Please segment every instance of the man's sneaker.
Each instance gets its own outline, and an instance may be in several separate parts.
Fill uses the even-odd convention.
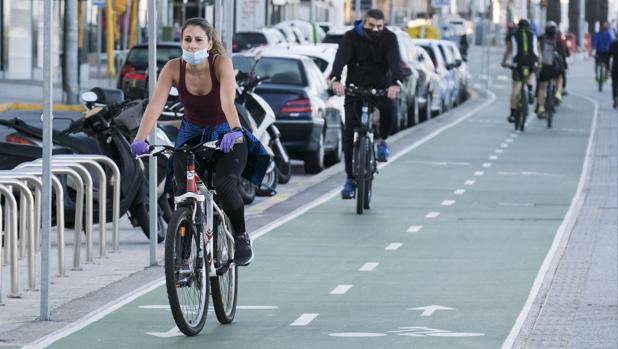
[[[234,236],[235,244],[235,261],[236,265],[241,266],[246,266],[250,264],[254,257],[252,249],[252,242],[248,233],[245,233]]]
[[[507,121],[510,123],[514,123],[515,121],[515,116],[511,114],[511,116],[510,114],[507,118]]]
[[[377,149],[377,161],[380,162],[387,162],[390,154],[390,150],[388,144],[384,141],[382,141],[378,144]]]
[[[545,110],[544,106],[540,105],[537,109],[537,117],[540,119],[544,119],[545,117]]]
[[[562,96],[561,92],[557,91],[556,90],[555,97],[559,104],[562,100]]]
[[[356,185],[353,179],[346,179],[346,181],[341,192],[342,199],[352,199],[355,197]]]

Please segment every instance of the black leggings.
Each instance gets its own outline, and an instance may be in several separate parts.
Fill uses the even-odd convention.
[[[345,161],[345,167],[347,178],[353,178],[352,164],[353,150],[354,130],[362,125],[360,118],[362,105],[360,99],[353,97],[346,97],[345,102],[345,123],[343,139],[343,146]],[[387,139],[393,130],[396,120],[397,106],[396,101],[384,96],[376,97],[375,106],[380,112],[379,135],[380,139]]]
[[[229,153],[216,152],[215,155],[216,164],[214,182],[217,194],[218,201],[229,218],[236,234],[241,234],[245,232],[244,207],[244,203],[238,189],[238,185],[242,171],[244,170],[247,161],[248,151],[246,142],[245,143],[235,144],[233,150]],[[174,183],[175,195],[182,195],[186,190],[186,155],[178,153],[174,155],[173,165],[174,171]],[[205,165],[203,161],[198,160],[199,156],[196,155],[196,172],[204,181],[206,180]]]

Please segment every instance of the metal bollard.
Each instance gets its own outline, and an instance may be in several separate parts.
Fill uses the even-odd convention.
[[[72,166],[77,163],[81,165],[87,165],[92,167],[97,174],[99,181],[99,257],[103,257],[105,254],[105,246],[106,242],[105,233],[107,206],[107,177],[101,165],[92,159],[82,159],[76,155],[75,157],[63,159],[52,158],[52,163],[55,164],[68,166]],[[38,159],[32,162],[39,163],[43,162]]]
[[[79,195],[79,187],[83,188],[85,183],[86,199],[85,197],[86,217],[86,230],[87,242],[89,238],[91,243],[92,227],[92,179],[86,169],[80,165],[74,165],[75,169],[67,166],[52,165],[52,173],[57,174],[65,174],[71,176],[78,184],[78,197]],[[65,276],[64,255],[64,205],[63,196],[61,195],[61,202],[58,202],[58,196],[56,205],[57,213],[58,244],[59,266],[59,275]],[[42,164],[30,163],[23,163],[16,167],[16,171],[23,171],[29,169],[35,169],[42,170]],[[75,250],[78,257],[77,261],[80,261],[79,257],[81,242],[81,236],[79,233],[80,229],[76,229],[76,233]],[[76,220],[77,218],[77,212],[81,212],[81,207],[78,200],[76,208]],[[75,256],[74,254],[74,266],[76,265]],[[87,179],[84,183],[83,178]]]
[[[0,195],[5,196],[5,202],[8,207],[8,211],[10,214],[7,218],[8,223],[7,226],[7,237],[11,237],[10,238],[6,245],[11,244],[8,249],[8,253],[11,261],[10,271],[11,275],[11,292],[8,297],[11,298],[20,298],[18,283],[17,245],[17,203],[13,195],[12,190],[8,189],[6,186],[0,185]],[[2,288],[0,284],[0,303],[2,302]],[[2,279],[0,277],[0,283]]]
[[[52,159],[59,159],[84,158],[98,161],[108,166],[111,170],[113,174],[111,181],[114,187],[113,196],[112,219],[112,251],[118,251],[119,245],[119,229],[120,207],[121,185],[121,173],[116,163],[109,157],[101,155],[88,154],[90,155],[54,155]]]
[[[39,219],[36,215],[36,207],[33,207],[30,211],[30,217],[28,234],[22,237],[22,247],[25,242],[24,240],[26,236],[28,237],[28,249],[27,253],[28,267],[28,288],[32,290],[36,287],[35,277],[34,277],[36,267],[35,263],[36,245],[35,246],[36,241],[35,237],[37,233],[37,226],[40,227],[40,223]],[[14,173],[10,177],[34,184],[36,190],[35,197],[34,206],[38,204],[40,205],[40,191],[42,187],[42,184],[40,179],[33,175]],[[4,179],[10,178],[2,171],[0,171],[0,182]],[[27,200],[21,200],[24,202]]]

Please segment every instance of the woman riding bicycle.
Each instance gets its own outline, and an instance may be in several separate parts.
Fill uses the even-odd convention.
[[[245,229],[244,208],[243,201],[238,191],[238,181],[241,174],[259,185],[264,174],[266,166],[263,160],[265,150],[251,134],[242,129],[234,103],[236,83],[231,59],[224,55],[224,48],[217,34],[208,22],[201,18],[191,18],[181,27],[182,57],[170,60],[161,70],[154,93],[144,113],[139,130],[131,146],[133,153],[137,155],[146,153],[148,149],[145,139],[155,124],[165,104],[172,84],[178,88],[180,99],[184,106],[184,115],[175,146],[179,147],[186,143],[195,143],[216,140],[222,137],[220,145],[222,152],[217,153],[215,185],[220,202],[236,233],[235,240],[235,261],[237,265],[248,265],[253,258],[251,240]],[[174,189],[176,195],[180,195],[186,191],[186,156],[178,154],[173,157]],[[236,140],[243,137],[246,142],[235,144]],[[204,169],[198,165],[197,173],[201,175]],[[245,167],[249,158],[249,166]]]

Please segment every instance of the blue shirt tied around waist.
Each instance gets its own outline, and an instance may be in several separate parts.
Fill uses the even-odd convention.
[[[257,186],[260,186],[268,166],[270,159],[269,154],[259,140],[250,132],[243,128],[244,137],[248,147],[248,156],[246,166],[242,173],[242,177],[250,181]],[[191,123],[183,119],[178,134],[175,144],[176,148],[180,147],[190,140],[195,138],[200,137],[200,142],[206,142],[220,139],[224,134],[232,130],[226,122],[215,125],[202,127]],[[168,162],[166,189],[171,189],[171,179],[173,175],[173,155]]]

